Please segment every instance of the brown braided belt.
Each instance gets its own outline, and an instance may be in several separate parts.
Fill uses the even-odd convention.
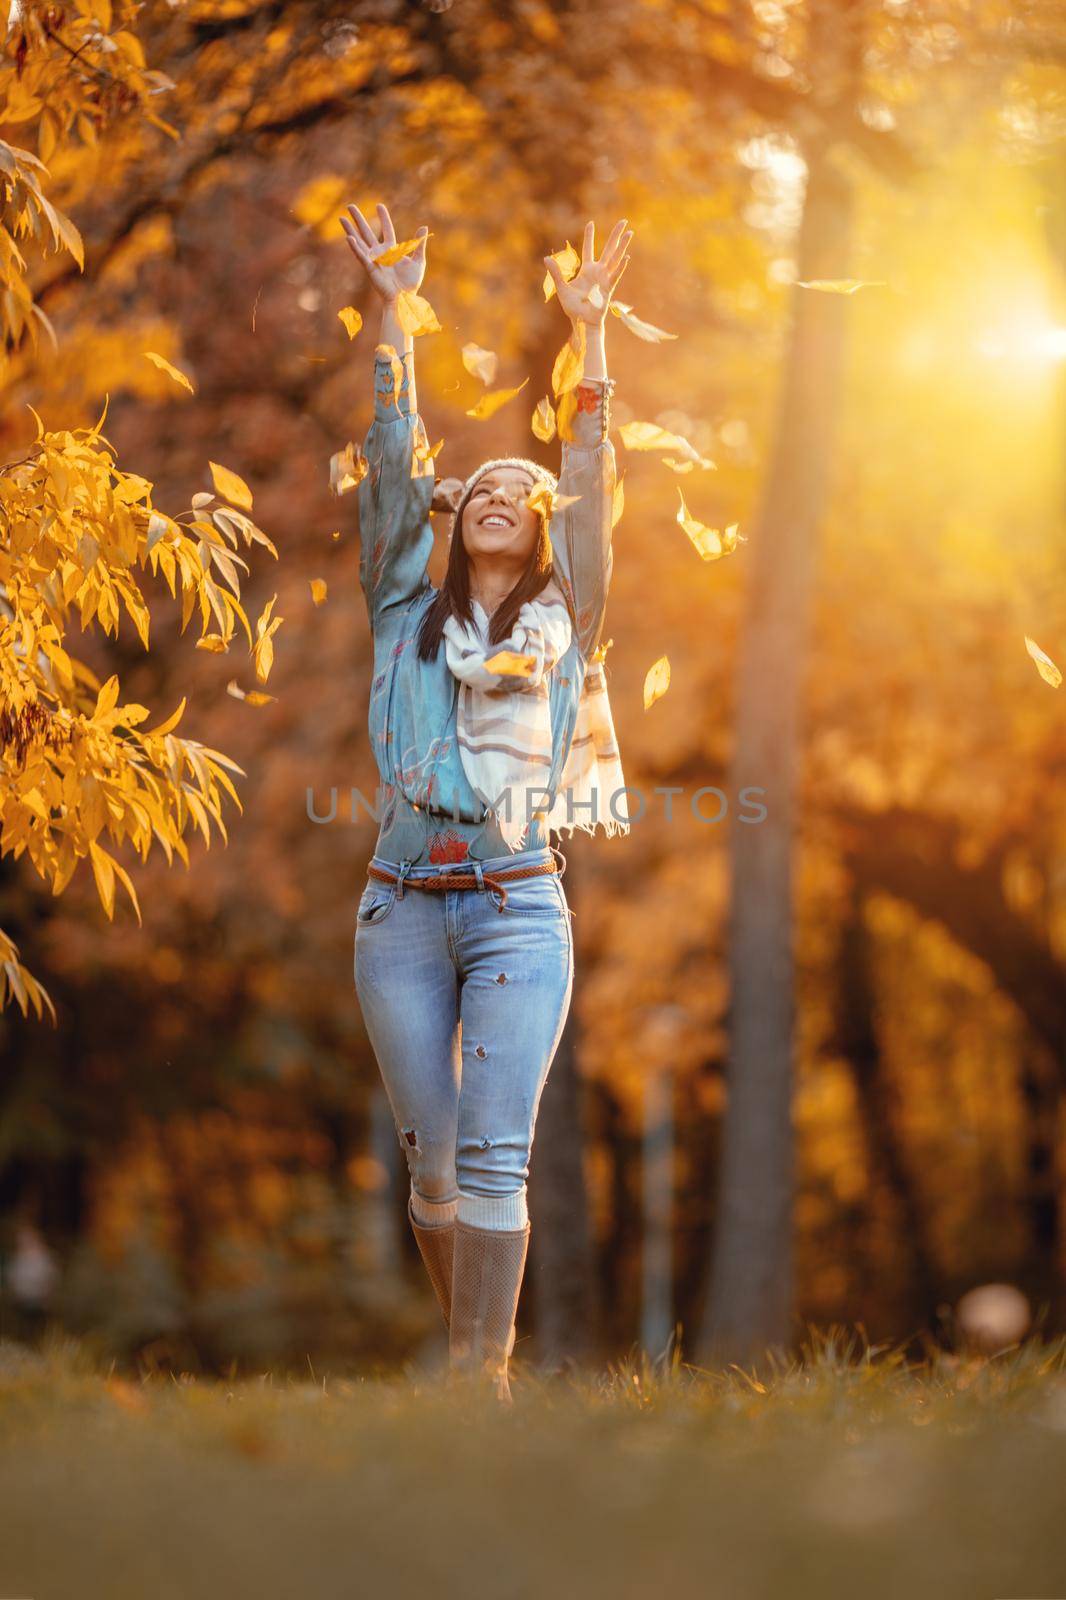
[[[526,879],[545,874],[563,874],[566,869],[566,857],[555,846],[550,846],[553,858],[550,862],[505,869],[494,872],[481,872],[481,885],[497,891],[501,897],[497,910],[502,912],[507,902],[505,882]],[[478,879],[474,871],[459,873],[442,872],[430,877],[415,878],[405,875],[403,887],[435,892],[451,889],[471,890],[479,887]],[[370,864],[367,869],[368,876],[378,881],[393,884],[399,883],[401,876]]]

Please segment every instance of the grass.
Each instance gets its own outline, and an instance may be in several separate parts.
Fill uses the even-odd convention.
[[[0,1344],[0,1596],[5,1600],[268,1600],[430,1596],[435,1600],[517,1600],[545,1596],[662,1600],[699,1596],[738,1600],[903,1600],[1066,1600],[1066,1342],[1025,1344],[988,1361],[945,1356],[921,1367],[835,1331],[814,1336],[800,1358],[761,1384],[742,1374],[630,1363],[584,1379],[542,1379],[519,1367],[513,1409],[460,1394],[431,1378],[263,1377],[231,1383],[157,1375],[134,1381],[98,1368],[82,1346],[54,1337],[33,1357]]]

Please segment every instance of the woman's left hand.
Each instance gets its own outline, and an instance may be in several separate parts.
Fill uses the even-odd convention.
[[[580,269],[568,282],[554,257],[545,257],[545,265],[553,280],[560,303],[572,322],[582,322],[594,326],[601,326],[605,319],[612,295],[629,261],[628,247],[633,237],[633,230],[627,228],[627,219],[621,219],[614,227],[599,259],[595,256],[594,221],[589,221],[585,228]]]

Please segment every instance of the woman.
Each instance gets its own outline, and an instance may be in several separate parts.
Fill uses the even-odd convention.
[[[592,222],[586,226],[581,268],[569,283],[553,259],[546,260],[577,345],[583,324],[586,352],[559,480],[524,456],[486,461],[457,489],[446,577],[438,590],[428,580],[435,482],[427,438],[416,408],[413,341],[396,319],[399,294],[420,287],[426,270],[426,227],[411,252],[391,265],[378,262],[397,241],[388,209],[379,204],[382,239],[354,204],[341,223],[383,306],[375,364],[375,416],[363,449],[369,467],[359,487],[362,581],[376,650],[368,725],[381,779],[381,829],[357,913],[354,981],[411,1175],[408,1217],[448,1326],[450,1367],[456,1372],[488,1374],[500,1398],[510,1399],[507,1369],[530,1232],[525,1186],[539,1098],[568,1013],[574,971],[570,916],[560,878],[565,862],[549,843],[550,829],[628,831],[623,782],[599,646],[610,576],[615,459],[609,435],[604,323],[611,296],[625,268],[632,231],[619,221],[597,260]]]

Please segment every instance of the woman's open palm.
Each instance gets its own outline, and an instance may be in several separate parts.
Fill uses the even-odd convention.
[[[415,237],[420,241],[414,249],[393,264],[381,266],[378,259],[396,246],[397,238],[387,206],[378,202],[377,209],[383,236],[379,242],[372,226],[354,203],[348,207],[352,220],[342,216],[341,222],[352,250],[364,267],[372,285],[383,301],[394,302],[402,291],[418,291],[426,271],[426,241],[429,230],[423,224]]]
[[[546,266],[554,282],[561,306],[572,321],[580,321],[595,325],[603,322],[613,293],[629,261],[628,247],[633,237],[633,229],[627,229],[627,219],[622,219],[615,224],[599,259],[595,253],[595,232],[593,220],[586,224],[583,241],[581,263],[578,271],[568,282],[554,257],[546,257]]]

